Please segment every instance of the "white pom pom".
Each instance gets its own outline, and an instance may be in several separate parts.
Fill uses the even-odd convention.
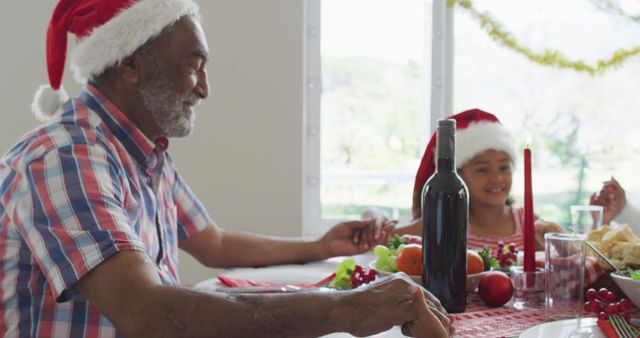
[[[37,90],[32,103],[31,107],[34,114],[39,120],[44,121],[48,120],[58,113],[61,109],[63,105],[69,98],[66,92],[62,87],[60,90],[55,90],[49,85],[42,85]]]

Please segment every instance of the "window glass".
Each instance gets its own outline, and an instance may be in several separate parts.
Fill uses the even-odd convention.
[[[321,65],[322,73],[321,116],[321,181],[320,198],[322,219],[337,219],[358,217],[365,207],[376,206],[386,210],[394,217],[409,218],[413,182],[429,129],[428,121],[430,62],[431,3],[423,0],[321,0]]]
[[[455,31],[454,58],[454,108],[456,112],[475,107],[494,113],[517,135],[520,146],[530,142],[533,155],[534,212],[543,218],[566,224],[569,218],[569,205],[588,203],[588,196],[601,188],[601,183],[613,175],[623,184],[629,199],[637,201],[640,193],[640,162],[638,158],[640,143],[637,139],[637,129],[640,124],[640,56],[635,56],[618,66],[594,75],[581,72],[536,64],[520,53],[499,44],[480,28],[479,22],[465,9],[456,6],[454,20]],[[616,50],[640,47],[640,23],[600,5],[613,2],[577,0],[540,0],[534,1],[516,0],[486,0],[473,2],[479,12],[487,12],[520,44],[539,54],[547,49],[558,50],[570,60],[582,60],[592,66],[598,59],[609,59]],[[512,192],[518,205],[522,205],[523,185],[522,156],[516,166]],[[637,8],[621,7],[633,16],[639,11],[638,2],[620,1],[621,6],[635,5]]]

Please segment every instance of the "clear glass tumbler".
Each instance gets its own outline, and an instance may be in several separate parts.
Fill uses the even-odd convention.
[[[577,318],[577,322],[576,329],[570,333],[570,338],[586,338],[595,337],[595,333],[592,327],[582,327],[582,306],[584,302],[584,273],[586,266],[586,250],[584,242],[589,231],[598,229],[602,225],[603,217],[603,207],[595,205],[574,205],[570,207],[571,219],[570,229],[576,234],[582,237],[580,248],[581,253],[581,268],[579,272],[579,299],[580,309]]]
[[[579,318],[582,313],[582,283],[583,273],[582,264],[584,256],[583,244],[584,242],[584,235],[572,233],[546,233],[545,238],[546,308],[546,319],[549,321]]]
[[[570,210],[571,219],[570,230],[573,232],[586,235],[589,231],[597,229],[602,226],[603,218],[603,207],[598,205],[571,205]]]

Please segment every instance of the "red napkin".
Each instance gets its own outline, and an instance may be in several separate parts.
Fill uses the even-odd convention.
[[[597,325],[608,338],[619,338],[613,326],[609,320],[604,320],[598,319],[597,321]]]
[[[598,319],[597,321],[597,325],[608,338],[618,338],[618,336],[615,331],[612,325],[608,320],[604,320]]]
[[[252,281],[241,279],[231,278],[220,275],[217,277],[222,284],[229,287],[244,287],[267,286],[285,286],[290,285],[302,288],[314,288],[322,286],[328,283],[335,277],[335,272],[329,276],[317,282],[313,283],[292,283],[272,282],[268,282]]]

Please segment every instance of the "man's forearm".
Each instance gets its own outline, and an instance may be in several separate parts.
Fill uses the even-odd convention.
[[[220,264],[215,265],[220,266],[262,266],[278,264],[297,263],[301,263],[329,258],[329,253],[325,249],[319,240],[290,239],[276,238],[248,233],[229,231],[225,231],[221,237],[220,245],[216,251],[217,260]]]
[[[334,332],[347,331],[352,323],[347,306],[343,306],[343,298],[353,296],[337,292],[330,294],[306,293],[261,295],[208,293],[192,289],[164,286],[157,286],[138,298],[146,300],[128,316],[129,320],[124,326],[126,337],[232,337],[236,336],[253,337],[263,336],[268,337],[315,337]]]

